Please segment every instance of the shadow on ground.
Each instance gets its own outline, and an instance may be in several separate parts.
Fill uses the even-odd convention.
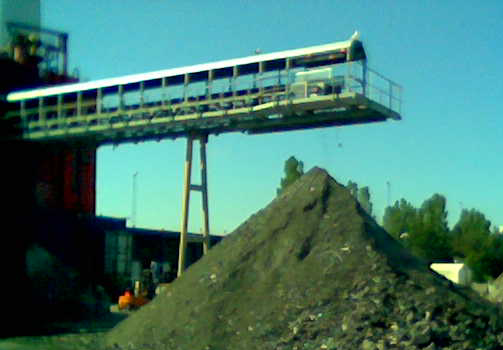
[[[70,322],[52,323],[40,328],[34,333],[30,330],[30,335],[0,339],[0,350],[43,350],[47,349],[56,350],[95,350],[102,347],[103,339],[104,334],[123,320],[128,317],[128,314],[122,313],[110,313],[99,319],[81,321],[79,322]]]

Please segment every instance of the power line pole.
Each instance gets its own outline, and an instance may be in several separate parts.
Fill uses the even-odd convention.
[[[138,171],[137,171],[133,174],[132,191],[132,213],[131,215],[132,227],[136,227],[136,216],[137,206],[136,208],[137,202],[137,179]]]
[[[390,181],[388,181],[386,182],[387,186],[387,206],[389,207],[391,203],[391,185]]]

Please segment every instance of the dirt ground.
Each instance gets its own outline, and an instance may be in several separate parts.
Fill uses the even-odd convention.
[[[97,350],[104,347],[104,338],[105,332],[117,325],[121,321],[129,316],[125,313],[111,313],[106,316],[98,319],[78,322],[73,323],[69,322],[49,325],[47,331],[47,335],[36,335],[0,339],[0,350]]]

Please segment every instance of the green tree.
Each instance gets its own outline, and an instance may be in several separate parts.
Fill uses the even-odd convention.
[[[459,219],[452,231],[454,254],[460,257],[465,258],[475,251],[479,250],[486,241],[490,235],[490,230],[491,224],[480,211],[473,209],[470,210],[464,209],[461,214]]]
[[[411,231],[415,224],[417,219],[417,209],[409,202],[402,198],[400,201],[396,201],[394,205],[386,208],[383,218],[383,226],[386,231],[392,235],[396,239],[401,241],[406,242],[405,238],[400,238],[401,235],[406,234],[408,235]]]
[[[370,193],[369,189],[367,186],[360,188],[358,192],[358,200],[362,208],[371,216],[372,216],[372,210],[373,206],[370,199]]]
[[[491,234],[487,242],[486,241],[487,247],[485,251],[487,255],[484,260],[487,266],[485,270],[486,276],[489,276],[490,279],[494,279],[500,276],[503,272],[503,237],[498,233],[496,234]]]
[[[447,219],[446,198],[439,193],[424,201],[418,210],[403,198],[392,206],[386,208],[383,218],[383,227],[414,254],[431,262],[449,262],[454,257],[464,258],[464,262],[471,268],[475,281],[482,282],[498,277],[503,271],[503,237],[495,228],[491,228],[491,222],[485,218],[484,214],[474,209],[462,211],[460,218],[452,230],[449,230]]]
[[[358,198],[358,185],[350,180],[349,179],[347,186],[347,188],[350,192],[352,196],[356,199]]]
[[[429,261],[452,261],[452,252],[450,236],[450,232],[447,221],[446,198],[439,194],[434,194],[432,197],[424,201],[417,213],[416,221],[414,224],[408,239],[408,243],[413,253]]]
[[[487,220],[484,214],[475,209],[468,210],[464,209],[461,214],[459,220],[452,230],[453,248],[455,255],[461,257],[473,272],[475,281],[482,282],[498,277],[503,271],[503,238],[498,234],[491,233],[491,222]]]
[[[490,236],[479,248],[470,252],[464,261],[473,272],[473,277],[476,282],[485,282],[489,280],[497,278],[502,273],[503,255],[503,245],[500,237]]]
[[[280,188],[277,189],[277,195],[279,195],[289,186],[293,183],[304,174],[304,166],[302,161],[298,161],[294,156],[292,156],[286,160],[284,168],[285,176],[281,181]]]
[[[422,206],[418,209],[404,199],[396,202],[393,207],[386,208],[383,220],[383,226],[390,234],[398,240],[414,254],[429,261],[451,261],[452,255],[449,230],[447,223],[446,198],[440,195],[436,194],[429,199],[423,202]]]
[[[347,186],[346,186],[348,190],[349,190],[351,194],[359,203],[362,208],[371,216],[373,216],[372,214],[372,210],[373,206],[371,202],[371,198],[369,188],[366,186],[359,189],[358,184],[350,180],[349,179]]]

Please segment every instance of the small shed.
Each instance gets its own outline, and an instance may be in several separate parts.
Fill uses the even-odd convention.
[[[467,286],[471,284],[473,278],[472,271],[463,263],[434,263],[430,265],[431,269],[445,277],[455,283]]]

